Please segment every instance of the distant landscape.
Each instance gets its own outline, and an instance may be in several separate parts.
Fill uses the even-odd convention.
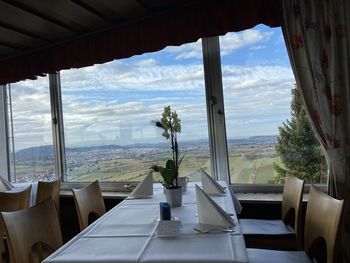
[[[159,144],[142,144],[121,146],[117,145],[95,146],[70,148],[66,148],[66,153],[67,175],[68,181],[91,181],[97,179],[101,181],[140,181],[153,164],[164,164],[166,160],[170,157],[169,145],[166,143]],[[274,148],[277,138],[276,136],[257,136],[248,138],[228,140],[229,157],[231,182],[244,183],[273,183],[274,168],[272,164],[281,162]],[[17,182],[23,182],[39,180],[48,180],[54,177],[54,162],[53,147],[52,146],[44,146],[27,148],[16,152],[16,174]],[[180,167],[180,175],[189,177],[191,181],[196,181],[200,180],[200,173],[199,168],[203,168],[209,172],[211,168],[208,142],[204,141],[189,141],[180,144],[181,153],[186,155]],[[155,180],[160,180],[160,176],[155,173]]]

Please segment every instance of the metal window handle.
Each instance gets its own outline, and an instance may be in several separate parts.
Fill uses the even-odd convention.
[[[133,189],[132,188],[135,186],[132,184],[128,183],[123,186],[124,189],[129,191]]]
[[[224,116],[224,112],[222,110],[218,110],[217,113],[219,121],[220,119],[221,121]]]

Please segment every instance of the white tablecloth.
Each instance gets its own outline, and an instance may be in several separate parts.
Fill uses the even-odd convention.
[[[190,184],[183,196],[183,206],[171,209],[172,215],[181,220],[182,226],[177,236],[158,236],[156,230],[159,217],[159,201],[166,201],[162,188],[155,184],[153,198],[125,200],[102,217],[44,261],[45,262],[116,262],[171,262],[175,263],[198,262],[248,262],[244,240],[240,230],[231,197],[229,192],[224,196],[216,196],[212,198],[226,211],[232,213],[236,223],[235,232],[230,232],[202,234],[197,232],[193,229],[198,223],[197,209],[194,184]]]

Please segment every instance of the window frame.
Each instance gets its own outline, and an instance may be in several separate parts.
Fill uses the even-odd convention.
[[[226,131],[221,65],[220,48],[219,36],[214,37],[201,38],[202,47],[205,89],[207,117],[209,144],[212,175],[215,179],[225,181],[232,186],[236,192],[265,193],[279,193],[283,192],[283,185],[264,184],[250,184],[230,183],[228,153]],[[86,182],[67,182],[67,173],[65,149],[64,129],[62,103],[60,73],[48,74],[49,78],[49,82],[51,106],[52,127],[53,141],[53,147],[55,159],[55,173],[57,178],[61,177],[62,181],[62,190],[68,190],[86,185]],[[3,171],[7,171],[8,178],[10,176],[9,167],[8,167],[10,155],[8,146],[9,142],[9,122],[6,116],[8,112],[3,113],[6,108],[6,86],[1,86],[2,90],[0,96],[0,120],[5,124],[4,129],[0,130],[0,138],[7,136],[6,144],[0,140],[1,153],[6,152],[6,158],[0,162],[0,167]],[[101,188],[104,191],[130,192],[139,183],[134,181],[126,182],[100,182]],[[325,184],[318,185],[321,189],[326,190]],[[309,186],[304,187],[307,190]]]
[[[10,180],[10,151],[9,142],[8,138],[9,138],[8,113],[9,115],[7,108],[8,95],[7,88],[8,90],[8,85],[0,85],[0,123],[1,123],[5,124],[0,126],[1,130],[0,131],[0,169],[4,172],[0,176],[4,176],[6,180]]]

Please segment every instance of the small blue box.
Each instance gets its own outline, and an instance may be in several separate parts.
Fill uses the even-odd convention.
[[[171,208],[169,203],[167,202],[160,202],[160,220],[171,220]]]

